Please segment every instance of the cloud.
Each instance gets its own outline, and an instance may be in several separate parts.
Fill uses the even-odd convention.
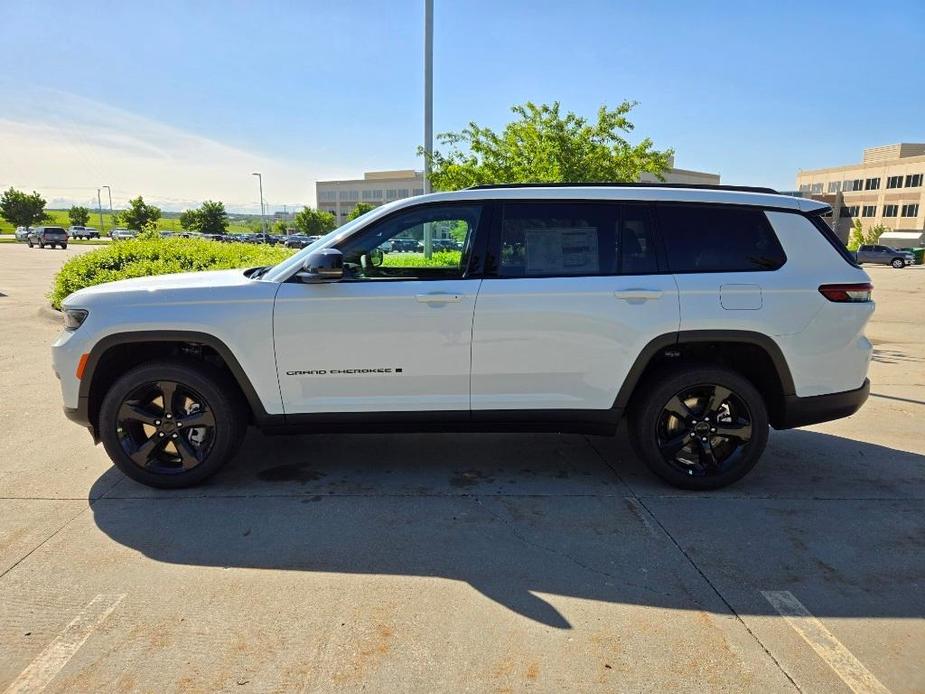
[[[15,103],[5,105],[0,120],[0,186],[40,191],[53,207],[95,201],[97,188],[104,183],[112,186],[114,206],[119,207],[129,198],[142,193],[146,200],[169,210],[185,209],[207,199],[223,200],[230,210],[259,212],[257,181],[249,174],[254,171],[263,172],[265,197],[272,211],[277,205],[314,204],[314,180],[328,178],[332,173],[309,164],[280,160],[253,153],[123,110],[71,94],[50,90],[34,90],[31,94],[17,96]]]

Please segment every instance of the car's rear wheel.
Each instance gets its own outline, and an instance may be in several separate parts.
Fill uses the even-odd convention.
[[[897,269],[901,269],[905,267],[905,264],[903,260],[899,258],[896,258],[892,260],[891,264],[893,268]]]
[[[67,249],[67,243],[64,243],[60,245],[62,249]]]
[[[104,397],[99,416],[100,437],[110,458],[126,475],[148,486],[164,488],[178,488],[197,484],[215,473],[234,455],[246,430],[247,423],[245,406],[235,385],[224,372],[200,360],[179,359],[148,362],[130,370],[115,382]]]
[[[39,245],[40,249],[44,249],[46,244],[43,242],[39,242]]]
[[[643,390],[635,401],[630,417],[630,433],[635,450],[653,472],[672,485],[686,489],[704,490],[720,488],[739,480],[754,467],[766,447],[769,426],[766,404],[752,383],[733,370],[706,365],[678,369],[642,383]]]

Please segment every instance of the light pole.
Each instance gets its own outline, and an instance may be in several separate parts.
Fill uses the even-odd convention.
[[[104,226],[102,213],[101,200],[101,189],[99,188],[97,189],[98,201],[98,210],[100,221],[100,225],[101,229],[100,232],[102,237],[104,230]]]
[[[425,0],[424,55],[424,150],[425,154],[423,184],[424,194],[431,193],[431,160],[433,149],[433,0]],[[433,226],[430,222],[424,225],[424,254],[426,258],[432,257],[432,248]]]
[[[113,210],[111,193],[111,189],[109,185],[104,185],[100,187],[107,189],[109,201],[109,206],[111,223],[114,224],[114,217]],[[101,233],[103,231],[101,228]]]
[[[262,226],[264,235],[263,241],[267,242],[266,236],[267,232],[265,213],[264,201],[262,189],[262,174],[259,172],[253,172],[250,174],[258,177],[259,184],[260,198],[260,202]]]

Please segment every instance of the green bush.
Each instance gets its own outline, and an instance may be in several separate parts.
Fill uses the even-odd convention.
[[[64,298],[82,288],[122,279],[174,273],[218,269],[244,268],[278,263],[293,253],[291,249],[275,246],[242,243],[226,244],[204,239],[170,238],[148,238],[112,242],[108,246],[77,256],[66,262],[56,276],[50,296],[52,305],[59,309]]]
[[[431,258],[427,259],[423,253],[405,252],[389,253],[384,256],[383,265],[397,267],[459,267],[461,259],[461,251],[448,250],[450,251],[434,251]]]

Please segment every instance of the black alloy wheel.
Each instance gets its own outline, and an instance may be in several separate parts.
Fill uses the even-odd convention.
[[[752,416],[745,402],[730,389],[719,385],[701,385],[684,389],[673,396],[665,405],[656,426],[658,446],[665,462],[688,476],[705,476],[722,474],[732,468],[746,456],[752,436]]]
[[[124,451],[135,465],[155,474],[174,474],[191,470],[202,463],[211,451],[215,436],[215,419],[213,411],[203,396],[186,386],[168,379],[139,386],[123,399],[116,418],[117,435]]]

